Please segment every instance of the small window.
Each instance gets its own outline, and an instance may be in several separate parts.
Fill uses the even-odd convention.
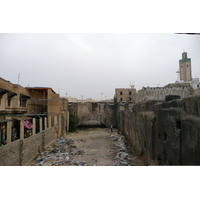
[[[198,89],[199,88],[199,84],[197,84]]]
[[[167,134],[164,130],[163,134],[163,138],[165,142],[167,139]]]
[[[131,95],[131,92],[129,92],[129,95]]]
[[[176,122],[176,127],[177,129],[181,129],[181,122],[182,121],[178,120]]]
[[[122,92],[120,92],[120,95],[122,95]]]
[[[122,101],[122,98],[120,98],[120,101]]]
[[[129,100],[131,101],[133,99],[130,98]]]

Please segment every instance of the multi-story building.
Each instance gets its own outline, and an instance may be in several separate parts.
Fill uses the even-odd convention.
[[[118,102],[133,102],[133,103],[135,102],[136,94],[136,88],[135,90],[134,85],[131,85],[131,88],[116,88],[115,91],[115,101]]]
[[[6,137],[7,133],[8,123],[11,123],[12,137],[9,141],[13,141],[20,138],[20,124],[23,120],[26,123],[34,123],[35,125],[34,130],[28,130],[25,125],[24,137],[28,137],[29,133],[33,131],[37,133],[49,127],[54,126],[59,126],[59,135],[64,134],[64,132],[67,132],[68,126],[68,103],[66,98],[60,98],[59,95],[54,92],[52,88],[40,87],[29,87],[25,88],[17,84],[13,84],[1,78],[0,79],[0,143],[4,142],[7,138]]]

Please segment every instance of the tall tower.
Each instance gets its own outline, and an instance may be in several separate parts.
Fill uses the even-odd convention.
[[[179,65],[180,77],[180,81],[182,81],[187,82],[192,80],[191,71],[191,59],[189,58],[187,58],[187,54],[188,53],[184,52],[182,54],[182,58],[183,59],[179,60]]]

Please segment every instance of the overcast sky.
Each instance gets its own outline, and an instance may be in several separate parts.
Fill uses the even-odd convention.
[[[113,98],[115,92],[115,88],[126,88],[130,87],[130,83],[134,84],[137,90],[141,89],[144,86],[163,86],[169,83],[173,83],[177,80],[177,76],[176,72],[179,66],[179,60],[182,56],[182,52],[186,51],[192,63],[192,77],[200,77],[200,36],[184,35],[169,33],[166,34],[162,33],[155,34],[151,33],[138,34],[140,33],[130,33],[126,34],[120,33],[110,33],[106,34],[100,33],[81,34],[81,33],[74,34],[70,33],[63,34],[53,33],[55,34],[45,33],[40,34],[18,33],[0,33],[0,61],[1,77],[15,84],[18,83],[18,75],[20,72],[20,79],[19,84],[24,87],[31,86],[52,87],[54,91],[58,93],[62,96],[66,95],[80,99],[82,94],[84,99],[91,98],[101,100],[101,93],[103,93],[103,99],[109,99]]]

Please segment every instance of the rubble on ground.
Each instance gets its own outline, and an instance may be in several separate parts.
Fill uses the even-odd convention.
[[[61,138],[62,139],[58,139],[50,146],[43,152],[39,154],[39,155],[35,161],[36,161],[35,165],[42,166],[59,166],[63,165],[74,166],[85,166],[86,164],[86,162],[85,161],[79,162],[76,161],[73,156],[76,155],[84,155],[85,152],[82,150],[76,150],[78,140],[71,139],[67,139]]]
[[[53,144],[48,147],[45,151],[39,154],[37,158],[32,165],[41,166],[90,166],[85,162],[87,161],[81,160],[80,161],[80,157],[84,157],[87,158],[87,156],[92,156],[96,154],[97,150],[92,147],[89,151],[85,151],[81,149],[82,146],[78,143],[85,142],[86,142],[86,140],[80,139],[70,139],[71,137],[67,139],[66,139],[62,137],[59,139],[55,140]],[[114,160],[112,166],[130,166],[130,162],[129,153],[130,153],[126,147],[125,141],[125,137],[121,134],[117,132],[110,132],[109,130],[107,137],[111,139],[114,146],[116,146],[118,150],[112,151],[114,150],[107,149],[108,154],[102,155],[102,158],[107,157],[111,157],[109,158]],[[97,162],[98,162],[96,157],[92,157],[93,163],[89,164],[91,166],[96,166]],[[112,152],[114,153],[114,157],[109,154]],[[79,158],[75,156],[80,156],[78,161],[74,158]]]
[[[119,133],[117,132],[108,132],[112,134],[113,135],[109,135],[108,138],[110,138],[113,142],[114,145],[118,147],[119,147],[118,152],[116,154],[116,161],[115,166],[130,166],[128,150],[127,150],[125,142],[125,137]]]

